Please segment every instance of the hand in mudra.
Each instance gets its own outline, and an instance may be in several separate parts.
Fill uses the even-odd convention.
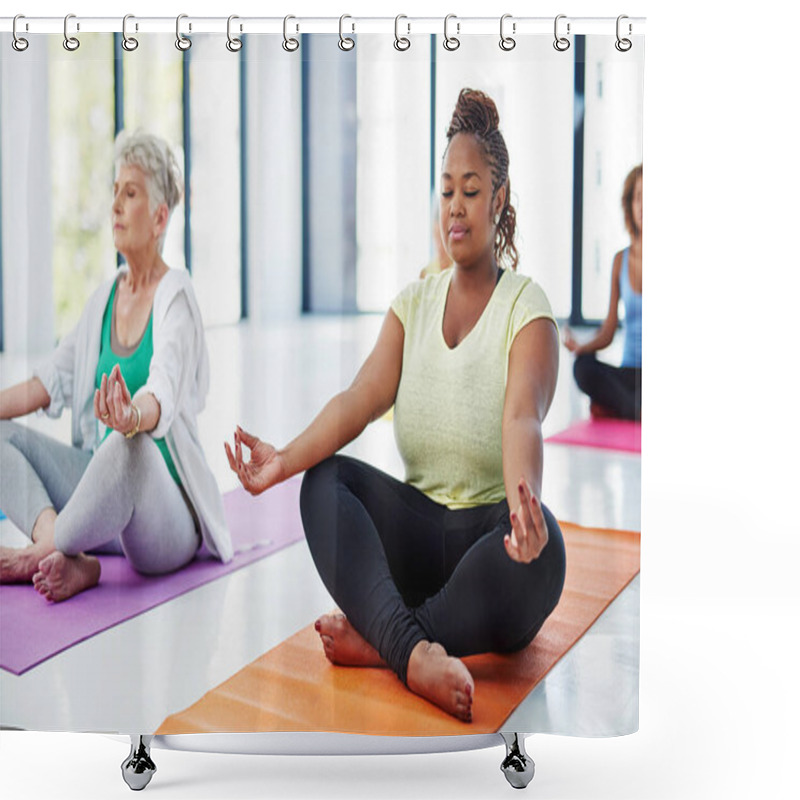
[[[271,445],[246,432],[237,426],[234,436],[234,451],[226,441],[225,450],[230,467],[238,476],[244,488],[253,495],[257,495],[274,485],[283,481],[287,477],[282,459],[277,450]],[[250,450],[250,460],[245,462],[242,449],[243,445]]]
[[[512,526],[512,532],[506,535],[504,541],[507,553],[512,560],[522,563],[528,563],[538,558],[548,541],[548,531],[541,505],[533,493],[527,481],[523,478],[518,485],[519,504],[515,507],[511,507],[510,518]]]
[[[565,347],[574,354],[578,354],[576,352],[580,346],[576,339],[575,339],[569,326],[564,325],[562,332],[562,340]]]
[[[94,400],[94,412],[96,417],[107,427],[125,434],[133,430],[136,424],[137,418],[136,412],[133,407],[132,398],[122,375],[119,364],[115,364],[109,375],[103,374],[101,378],[100,388],[95,391]]]

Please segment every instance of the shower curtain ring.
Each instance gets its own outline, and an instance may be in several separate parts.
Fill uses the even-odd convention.
[[[512,19],[512,14],[504,14],[500,20],[500,38],[499,47],[506,52],[513,50],[516,45],[515,39],[509,36],[504,36],[504,24],[506,19]],[[516,33],[516,24],[512,21],[512,33]]]
[[[135,19],[134,15],[128,14],[123,17],[122,30],[122,40],[121,45],[123,49],[129,52],[136,50],[138,47],[139,43],[137,39],[133,37],[129,37],[127,31],[127,23],[129,19]],[[135,30],[138,31],[138,23],[135,23]]]
[[[352,19],[351,15],[345,14],[339,18],[339,40],[338,45],[341,50],[346,51],[352,50],[355,45],[355,41],[349,37],[344,37],[343,32],[343,24],[345,19]],[[351,29],[354,33],[355,27],[354,23],[351,23]]]
[[[75,14],[69,14],[65,15],[64,24],[64,36],[63,47],[68,51],[73,52],[79,48],[80,42],[78,38],[73,36],[69,36],[68,31],[68,23],[70,19],[75,19]],[[76,30],[79,30],[79,23],[76,23]]]
[[[178,50],[185,51],[192,47],[192,41],[181,32],[180,27],[181,20],[188,18],[188,14],[179,14],[176,19],[176,38],[175,45]],[[188,29],[191,31],[191,22]]]
[[[405,51],[409,49],[411,45],[410,39],[406,37],[400,37],[399,32],[399,23],[400,19],[407,19],[406,15],[400,14],[395,19],[395,36],[394,47],[399,51]],[[407,27],[407,31],[410,35],[410,23],[406,23]]]
[[[623,19],[629,19],[627,15],[621,15],[617,18],[616,25],[616,39],[615,46],[618,51],[622,52],[626,52],[630,50],[632,46],[631,40],[627,38],[622,38],[620,34],[621,26],[620,24]],[[629,21],[628,26],[628,34],[632,34],[632,27]]]
[[[242,47],[242,40],[239,38],[231,36],[231,25],[232,21],[240,18],[236,15],[232,15],[228,17],[227,26],[227,37],[226,48],[231,52],[238,52]],[[242,28],[240,24],[240,33]]]
[[[17,30],[17,24],[19,19],[25,19],[25,15],[18,14],[13,19],[12,34],[13,32],[12,47],[18,52],[24,51],[28,48],[29,44],[28,40],[18,35]],[[26,25],[26,31],[27,29],[27,23]]]
[[[450,19],[456,19],[456,14],[449,14],[445,17],[444,24],[444,36],[443,47],[449,51],[454,51],[458,49],[460,45],[460,41],[457,36],[451,37],[448,34],[448,24]],[[460,33],[460,24],[457,20],[456,25],[456,34]]]
[[[288,36],[288,21],[296,19],[293,15],[288,15],[284,18],[283,31],[283,36],[284,40],[282,44],[283,49],[288,52],[295,52],[299,47],[299,43],[298,39]],[[299,26],[295,26],[297,32],[299,32]]]
[[[571,43],[568,38],[559,36],[558,26],[559,28],[559,20],[566,19],[566,15],[560,14],[555,17],[554,26],[554,34],[555,40],[553,45],[556,50],[563,52],[569,49]],[[569,21],[566,24],[566,34],[569,36],[571,27]]]

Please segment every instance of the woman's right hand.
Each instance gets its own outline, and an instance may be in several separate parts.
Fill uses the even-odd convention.
[[[562,330],[562,340],[564,345],[570,352],[575,353],[579,347],[579,343],[575,340],[569,327],[565,325]]]
[[[231,468],[238,476],[244,488],[253,495],[257,495],[274,485],[283,481],[287,477],[282,458],[276,449],[271,445],[260,440],[237,426],[234,436],[234,452],[226,441],[225,450]],[[250,450],[250,461],[245,461],[243,457],[242,444]]]

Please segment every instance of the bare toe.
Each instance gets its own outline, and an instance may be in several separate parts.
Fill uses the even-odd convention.
[[[39,561],[38,568],[40,573],[46,577],[49,575],[53,568],[57,558],[60,553],[55,552],[50,554],[43,559]]]
[[[331,614],[324,615],[315,622],[315,629],[319,634],[327,657],[333,664],[348,666],[360,666],[383,667],[385,663],[378,653],[351,625],[344,614],[339,612]]]
[[[49,592],[46,577],[40,572],[34,576],[33,583],[35,590],[40,594],[47,597],[48,590]]]
[[[459,659],[449,656],[440,644],[421,641],[414,648],[408,663],[407,676],[407,684],[410,689],[454,716],[466,722],[470,722],[472,718],[472,707],[474,692],[474,682],[467,668]]]
[[[69,557],[57,551],[48,556],[39,563],[39,571],[35,577],[35,586],[38,592],[51,601],[57,602],[65,600],[80,592],[93,587],[99,582],[100,572],[99,562],[96,558],[80,554],[74,557]]]

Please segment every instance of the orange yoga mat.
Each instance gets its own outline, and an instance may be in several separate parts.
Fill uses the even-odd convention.
[[[529,647],[512,655],[487,654],[463,659],[476,681],[472,723],[463,723],[409,691],[389,669],[334,666],[327,661],[313,625],[309,625],[232,676],[185,710],[167,718],[156,733],[161,734],[234,732],[316,731],[377,735],[454,735],[495,732],[533,688],[588,629],[639,570],[640,534],[635,532],[585,528],[561,522],[567,550],[567,571],[564,591],[558,606]]]

